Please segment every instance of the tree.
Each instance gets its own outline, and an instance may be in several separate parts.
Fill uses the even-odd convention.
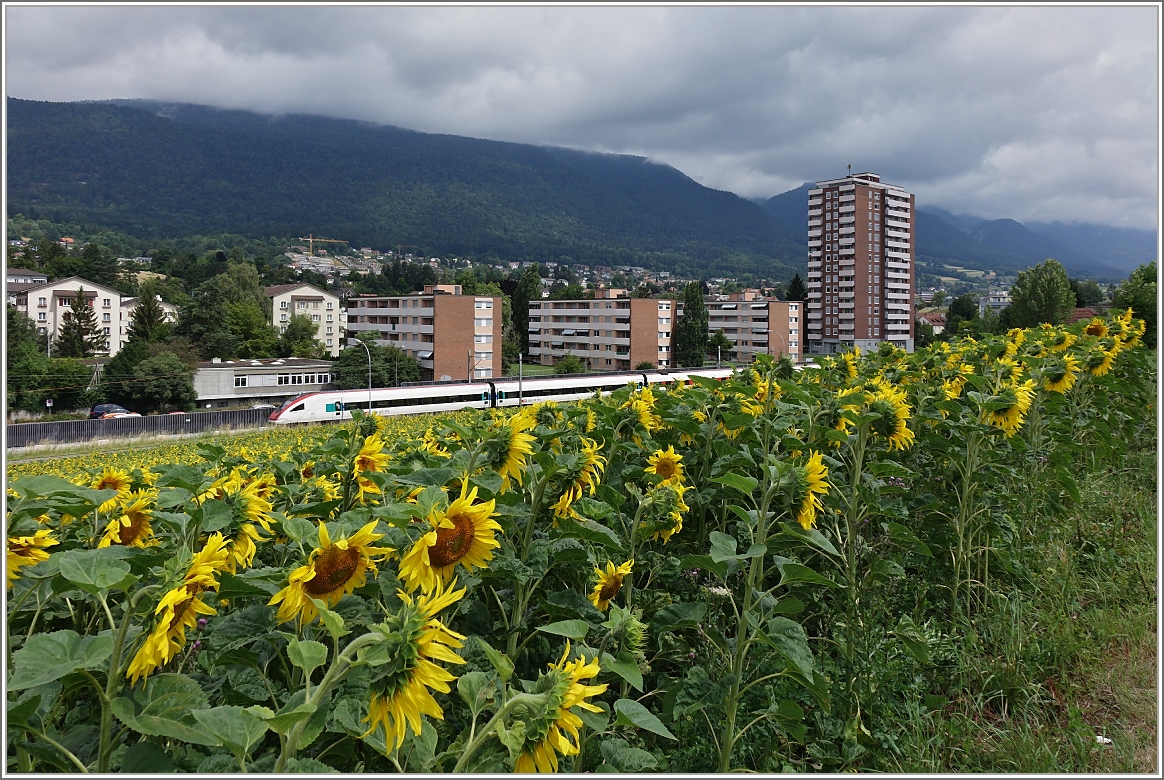
[[[137,404],[140,393],[136,382],[137,378],[136,369],[139,364],[150,357],[149,342],[141,339],[132,339],[116,353],[105,365],[102,372],[102,388],[107,399],[111,402],[120,404],[129,409],[134,409]]]
[[[727,337],[722,329],[716,329],[707,341],[707,356],[715,355],[719,360],[723,357],[731,358],[731,351],[735,348],[735,343]]]
[[[933,325],[925,319],[917,323],[915,330],[915,348],[920,350],[934,343],[935,338]]]
[[[708,315],[703,300],[702,284],[696,280],[686,286],[683,299],[684,307],[683,314],[679,317],[673,332],[673,348],[676,364],[680,367],[697,367],[702,366],[707,349],[708,337]]]
[[[931,301],[931,305],[935,307],[940,307],[945,300],[946,296],[946,290],[939,290],[934,293]]]
[[[321,357],[326,348],[317,340],[318,326],[309,316],[293,314],[289,319],[283,333],[279,336],[277,350],[280,357]]]
[[[797,271],[788,284],[785,295],[787,301],[804,301],[808,293],[807,287]]]
[[[516,335],[520,343],[519,347],[522,354],[529,354],[529,322],[528,315],[530,301],[541,299],[541,278],[539,272],[539,265],[535,263],[526,268],[519,279],[511,299],[513,310],[513,323]]]
[[[650,361],[642,361],[635,365],[634,369],[637,371],[647,371],[654,370],[658,367],[657,364]]]
[[[553,300],[561,300],[582,299],[586,297],[586,291],[581,285],[576,282],[572,282],[568,284],[561,284],[552,288],[550,292],[549,298]]]
[[[95,312],[82,287],[78,289],[68,311],[64,313],[60,331],[56,338],[54,352],[59,357],[91,357],[95,352],[104,348],[106,340],[100,329]]]
[[[191,409],[197,395],[193,385],[193,372],[184,361],[171,353],[163,353],[141,361],[134,370],[139,411],[165,411],[169,409]]]
[[[226,304],[226,317],[228,328],[236,338],[239,346],[237,355],[243,358],[267,358],[276,356],[279,339],[279,335],[274,327],[270,325],[259,306],[252,300],[246,300]]]
[[[1130,274],[1127,280],[1118,287],[1113,294],[1113,306],[1120,310],[1131,308],[1134,316],[1145,321],[1146,329],[1141,341],[1147,346],[1155,348],[1157,339],[1157,265],[1155,260],[1146,265],[1141,265]]]
[[[93,368],[79,360],[68,358],[54,358],[47,361],[45,374],[42,378],[36,405],[38,411],[45,411],[44,399],[52,398],[54,402],[53,411],[75,410],[87,408],[100,400],[100,393],[87,390],[93,375]]]
[[[979,308],[977,298],[971,293],[965,293],[956,297],[951,301],[947,311],[947,323],[942,335],[944,341],[962,330],[963,324],[979,318]]]
[[[239,340],[229,327],[227,320],[226,286],[221,279],[211,277],[192,291],[189,301],[179,309],[179,318],[174,330],[175,335],[184,336],[198,346],[200,355],[205,361],[215,357],[230,359],[238,354]]]
[[[88,268],[88,278],[95,282],[107,286],[114,286],[118,284],[120,270],[118,260],[110,249],[91,240],[82,249],[81,256]]]
[[[395,387],[405,382],[420,381],[420,367],[416,360],[395,346],[379,346],[368,344],[368,340],[361,339],[368,346],[369,353],[365,353],[364,348],[353,344],[341,352],[338,358],[332,363],[332,381],[338,389],[363,389],[368,387],[368,356],[370,352],[372,368],[372,387]]]
[[[40,387],[47,368],[47,359],[41,347],[41,341],[34,322],[11,304],[7,306],[6,356],[6,372],[7,400],[9,409],[16,408],[35,411],[40,400],[35,388]]]
[[[1010,319],[1013,327],[1032,327],[1043,323],[1062,324],[1074,308],[1075,298],[1065,271],[1059,261],[1049,258],[1034,267],[1018,273],[1016,281],[1011,289]]]
[[[1075,303],[1076,307],[1090,307],[1100,303],[1104,300],[1104,292],[1094,280],[1085,280],[1069,279],[1070,286],[1075,297]]]
[[[554,365],[554,373],[558,375],[579,374],[585,373],[587,369],[586,365],[582,360],[572,353],[568,353]]]
[[[143,291],[136,306],[133,311],[127,333],[129,341],[141,340],[146,342],[159,341],[164,341],[168,338],[170,329],[169,324],[166,320],[166,314],[157,298],[148,291]]]

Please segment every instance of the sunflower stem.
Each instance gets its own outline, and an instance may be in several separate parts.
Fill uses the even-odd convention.
[[[459,773],[463,771],[470,760],[494,731],[495,733],[498,723],[517,706],[525,703],[545,705],[549,700],[549,693],[540,694],[518,693],[508,700],[463,750],[460,758],[451,773]]]
[[[138,598],[150,589],[141,590],[130,599],[126,605],[125,615],[119,628],[115,627],[116,633],[109,666],[104,697],[100,699],[102,711],[101,715],[100,738],[98,756],[98,772],[107,773],[112,750],[112,716],[111,703],[119,691],[122,680],[121,665],[121,658],[127,632],[132,620]],[[101,601],[111,622],[113,616],[103,595]]]

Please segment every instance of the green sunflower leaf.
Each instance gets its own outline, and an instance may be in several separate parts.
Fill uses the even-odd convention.
[[[8,683],[8,691],[14,691],[35,687],[61,678],[77,670],[98,669],[104,664],[113,651],[113,639],[109,634],[83,637],[70,629],[42,634],[34,634],[12,657],[13,673]]]
[[[663,724],[660,720],[640,703],[629,699],[618,699],[613,706],[616,713],[616,724],[635,726],[672,740],[677,739]]]
[[[590,624],[583,620],[565,620],[537,627],[538,631],[549,634],[566,637],[578,641],[583,640],[591,627]]]
[[[751,496],[760,483],[754,478],[744,475],[736,473],[728,473],[719,477],[713,478],[712,481],[738,490],[745,495]],[[751,420],[750,416],[746,419]]]

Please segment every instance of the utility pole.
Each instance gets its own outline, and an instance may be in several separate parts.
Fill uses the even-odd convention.
[[[523,355],[519,351],[519,407],[523,405]]]
[[[356,342],[363,346],[367,354],[368,368],[368,413],[371,414],[372,408],[372,364],[369,346],[361,340],[355,339]]]

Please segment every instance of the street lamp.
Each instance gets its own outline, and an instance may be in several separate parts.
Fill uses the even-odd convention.
[[[367,354],[368,370],[368,413],[371,414],[372,408],[372,366],[370,350],[367,344],[361,340],[355,339],[356,343],[357,343],[364,347]]]
[[[778,358],[784,354],[788,349],[787,341],[782,333],[773,329],[769,329],[769,336],[775,335],[780,337],[784,345],[783,350],[775,356]],[[769,349],[771,355],[771,342],[769,339]]]

